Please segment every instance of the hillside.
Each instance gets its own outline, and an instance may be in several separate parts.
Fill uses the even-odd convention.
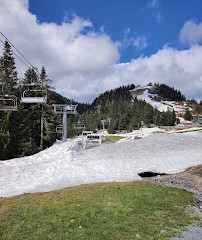
[[[101,119],[105,119],[106,120],[105,129],[106,127],[111,134],[118,130],[128,130],[139,129],[143,125],[149,125],[153,124],[160,125],[174,125],[176,119],[174,110],[167,107],[165,104],[164,108],[165,112],[161,112],[161,108],[156,107],[157,104],[154,105],[152,101],[148,101],[148,99],[146,95],[151,86],[147,86],[147,88],[143,88],[137,87],[133,84],[127,86],[123,86],[103,93],[93,101],[88,111],[81,115],[79,119],[86,122],[87,128],[88,130],[93,129],[93,130],[102,128]],[[133,88],[135,91],[139,91],[139,96],[133,99]],[[157,94],[152,94],[153,96],[157,96]],[[107,120],[110,119],[110,124]],[[157,101],[154,102],[157,103]]]
[[[162,126],[170,126],[174,125],[176,121],[176,116],[183,118],[187,109],[191,111],[193,116],[196,115],[202,111],[198,104],[190,102],[180,101],[170,101],[169,96],[172,98],[178,96],[181,101],[184,97],[180,92],[170,87],[163,87],[156,85],[158,87],[157,91],[150,83],[147,87],[141,87],[133,84],[126,86],[122,86],[118,88],[102,93],[94,100],[92,104],[78,103],[64,97],[54,91],[50,88],[48,91],[48,103],[44,105],[43,110],[40,104],[18,104],[18,112],[0,112],[1,121],[0,132],[0,159],[2,160],[31,155],[40,151],[41,141],[41,118],[43,114],[43,126],[44,130],[43,135],[43,149],[52,146],[56,141],[56,139],[61,139],[61,134],[56,133],[56,126],[62,124],[62,115],[54,115],[52,111],[52,104],[56,103],[63,104],[78,104],[77,110],[79,115],[73,116],[68,116],[67,131],[67,136],[72,137],[80,134],[82,132],[74,129],[74,122],[84,122],[86,126],[85,130],[91,130],[95,131],[103,128],[101,120],[106,120],[105,125],[109,133],[115,133],[122,130],[130,132],[143,126],[161,125]],[[161,96],[156,93],[159,89],[169,89],[169,94],[166,94],[165,91],[159,92]],[[28,78],[33,72],[29,69],[26,76]]]
[[[138,174],[143,172],[172,173],[180,172],[191,166],[195,166],[201,164],[202,147],[201,149],[202,140],[201,136],[202,132],[197,132],[178,134],[156,134],[134,141],[122,142],[110,144],[103,144],[99,147],[86,150],[81,148],[74,140],[69,140],[65,143],[55,144],[51,147],[34,155],[17,159],[13,159],[9,161],[0,161],[0,197],[12,196],[24,193],[39,192],[44,192],[83,184],[103,182],[125,182],[138,180],[142,179]]]
[[[148,85],[143,87],[139,86],[135,88],[130,91],[133,98],[134,99],[142,100],[145,101],[161,112],[169,110],[175,112],[177,118],[179,118],[183,122],[184,118],[186,111],[190,111],[190,112],[196,121],[202,111],[202,106],[192,99],[187,101],[180,91],[170,87],[164,84],[158,85],[160,84],[150,84]]]

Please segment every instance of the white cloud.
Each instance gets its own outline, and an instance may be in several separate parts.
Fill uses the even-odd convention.
[[[153,7],[153,8],[158,6],[159,2],[159,0],[153,0],[150,2],[150,6]]]
[[[148,46],[147,41],[145,37],[146,36],[142,36],[138,37],[134,40],[133,45],[137,47],[140,51],[141,50],[147,47]]]
[[[64,22],[60,25],[53,23],[39,23],[36,16],[32,14],[28,11],[28,2],[24,0],[1,0],[0,15],[0,29],[8,38],[30,61],[35,66],[40,68],[44,64],[50,78],[54,79],[54,83],[59,91],[69,94],[70,93],[75,93],[76,97],[80,96],[79,92],[82,92],[82,95],[95,93],[93,91],[89,92],[96,80],[96,76],[99,76],[105,69],[119,61],[118,43],[113,42],[110,37],[102,32],[100,33],[96,33],[92,31],[92,23],[88,21],[75,16],[70,23]],[[27,70],[24,66],[22,71],[22,64],[18,63],[18,68],[21,72]],[[70,89],[71,85],[75,89]],[[87,33],[83,33],[85,29]]]
[[[160,12],[158,12],[153,15],[156,19],[158,23],[159,22],[160,22],[162,18],[162,16]]]
[[[156,20],[158,23],[162,20],[162,16],[160,10],[160,0],[153,0],[149,1],[149,2],[147,6],[147,9],[151,9],[153,13],[152,15]]]
[[[88,101],[92,100],[102,92],[123,85],[132,83],[137,84],[146,84],[150,82],[163,82],[180,90],[189,98],[202,98],[201,94],[202,84],[200,80],[202,75],[202,70],[201,66],[202,58],[202,46],[194,46],[187,50],[179,51],[171,48],[165,47],[149,57],[142,57],[135,59],[128,63],[118,64],[119,58],[119,49],[120,43],[113,42],[109,36],[102,31],[98,33],[92,31],[93,22],[76,17],[68,22],[64,22],[59,25],[55,23],[39,23],[36,16],[32,14],[28,11],[28,2],[24,0],[0,0],[0,29],[19,50],[30,60],[32,64],[40,69],[42,65],[45,65],[49,78],[54,80],[54,84],[59,92],[70,98],[74,97],[78,101]],[[22,73],[27,69],[16,58],[18,71]]]
[[[172,48],[165,47],[149,57],[141,57],[137,59],[133,59],[130,63],[124,63],[115,65],[103,80],[104,85],[107,90],[113,87],[127,84],[132,83],[136,84],[145,85],[150,82],[155,83],[155,82],[164,83],[173,86],[182,92],[188,98],[194,97],[198,99],[202,98],[202,92],[201,94],[202,84],[201,80],[202,72],[201,64],[202,60],[202,46],[194,46],[188,50],[179,51]]]
[[[180,42],[189,46],[191,46],[198,43],[198,44],[202,43],[202,23],[198,24],[197,24],[193,21],[192,20],[185,22],[185,23],[182,29],[181,29],[179,38]]]

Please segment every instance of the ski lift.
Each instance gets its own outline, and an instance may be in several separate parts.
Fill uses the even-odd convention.
[[[21,103],[46,103],[47,101],[47,90],[45,90],[41,88],[43,86],[40,84],[33,83],[29,84],[22,84],[22,86],[27,86],[28,89],[25,89],[22,93],[21,99]],[[39,89],[32,89],[31,90],[32,86],[40,86]]]
[[[83,131],[82,134],[82,138],[86,138],[87,136],[88,135],[93,134],[93,131]]]
[[[0,111],[18,111],[17,106],[17,97],[14,95],[1,95],[0,98]]]
[[[74,130],[81,130],[85,129],[85,124],[84,123],[76,122],[78,123],[74,123]]]
[[[58,104],[53,104],[54,109],[53,110],[54,113],[57,114],[64,114],[62,113],[70,114],[74,114],[74,116],[77,112],[76,109],[78,105],[74,105]]]
[[[63,125],[57,125],[56,128],[56,133],[63,133]]]
[[[83,142],[83,147],[85,148],[94,147],[100,145],[101,145],[102,141],[101,139],[101,135],[92,133],[93,134],[87,134],[87,135]]]

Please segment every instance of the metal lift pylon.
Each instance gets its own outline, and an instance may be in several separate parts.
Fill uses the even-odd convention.
[[[73,105],[57,104],[53,104],[54,109],[53,112],[55,114],[63,114],[63,128],[62,135],[63,133],[62,140],[64,142],[66,142],[67,136],[67,115],[69,114],[73,114],[74,116],[77,112],[76,109],[78,105]]]

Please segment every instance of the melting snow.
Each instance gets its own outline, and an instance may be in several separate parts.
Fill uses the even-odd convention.
[[[181,105],[174,101],[164,101],[162,100],[158,102],[151,98],[150,96],[158,96],[154,94],[150,94],[148,91],[148,89],[145,89],[142,95],[138,95],[137,98],[137,99],[142,100],[144,100],[155,108],[162,112],[163,111],[167,111],[168,107],[171,112],[174,108],[174,111],[185,115],[186,109],[189,109],[189,111],[192,111],[192,108],[189,107],[188,108],[186,103],[184,103]],[[179,121],[183,122],[184,120],[181,116],[181,120]],[[136,88],[135,90],[137,90]]]
[[[192,133],[174,134],[154,134],[142,139],[133,141],[125,141],[118,144],[105,144],[95,148],[84,150],[79,146],[77,142],[70,140],[65,143],[56,144],[45,150],[32,156],[14,159],[0,162],[0,196],[3,197],[15,196],[23,193],[42,192],[54,190],[72,186],[91,183],[119,181],[123,182],[130,181],[141,180],[137,173],[149,171],[164,173],[174,173],[182,171],[191,166],[202,164],[202,132],[190,132]]]
[[[137,95],[137,99],[142,100],[144,100],[155,108],[156,108],[160,111],[167,111],[168,106],[169,107],[168,105],[163,103],[162,101],[160,102],[152,100],[150,97],[151,94],[148,93],[148,90],[145,90],[143,94],[138,96]]]

